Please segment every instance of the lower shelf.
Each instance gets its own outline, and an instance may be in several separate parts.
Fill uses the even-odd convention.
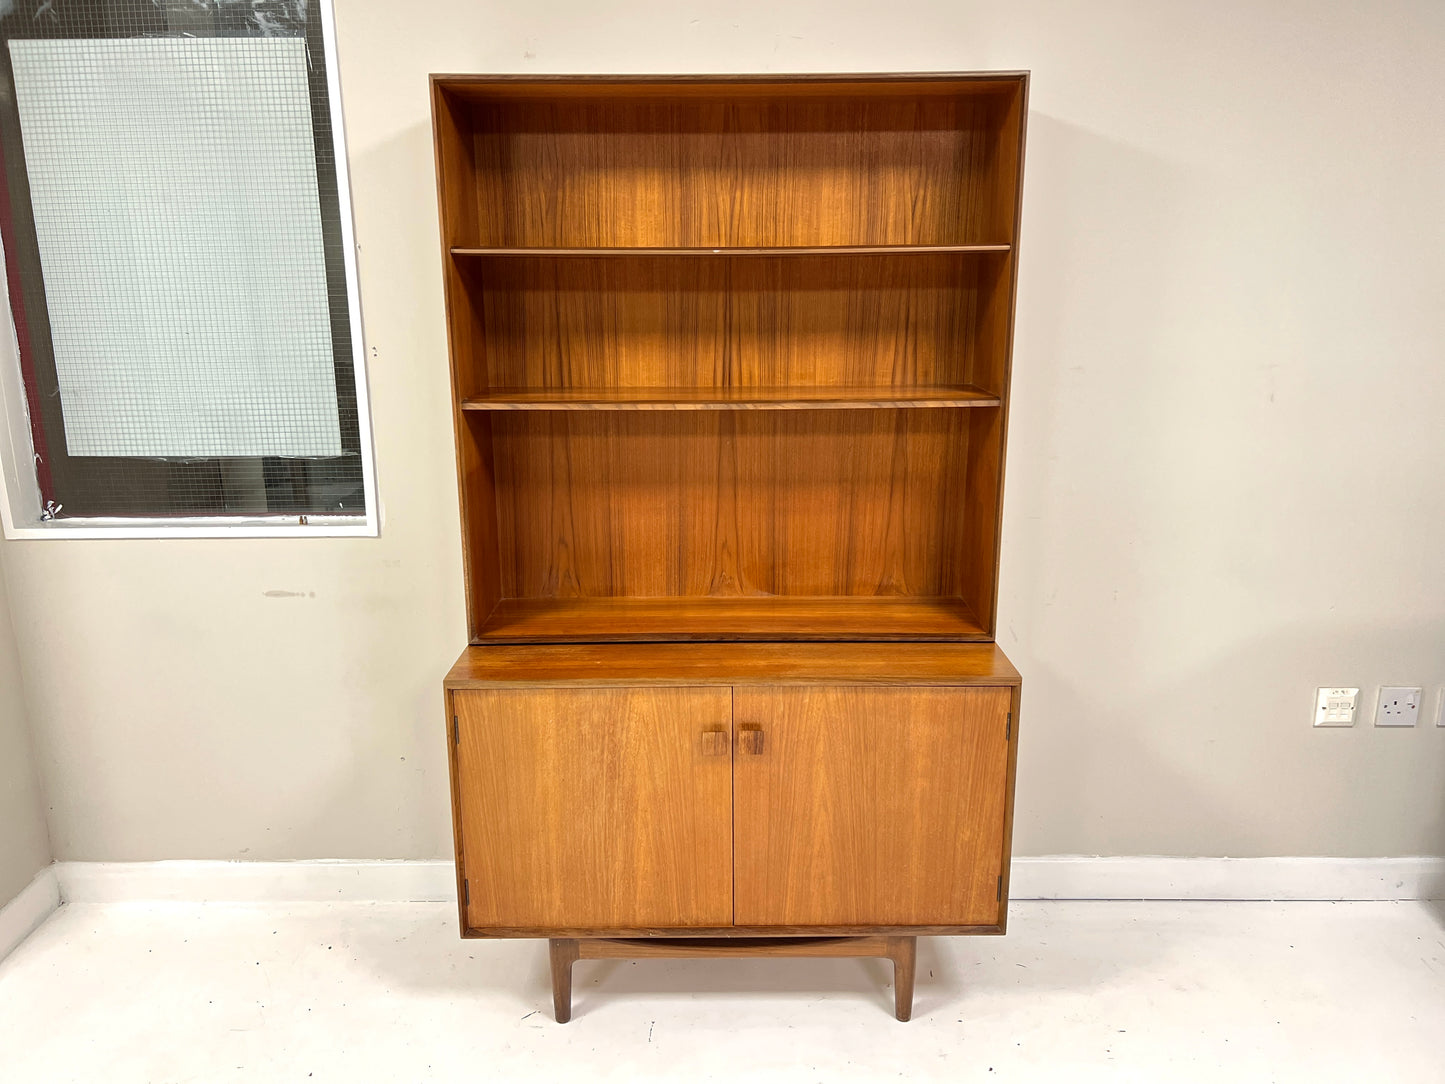
[[[759,641],[792,640],[836,641],[985,640],[988,635],[961,599],[938,597],[808,597],[764,596],[744,597],[502,599],[472,642],[489,643],[712,641]]]

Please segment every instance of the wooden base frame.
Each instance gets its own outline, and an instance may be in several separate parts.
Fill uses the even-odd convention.
[[[690,958],[721,957],[837,957],[888,958],[894,963],[895,1017],[904,1023],[911,1018],[916,958],[916,936],[875,935],[848,937],[697,938],[550,938],[549,943],[555,1018],[561,1024],[571,1019],[572,965],[579,959]]]

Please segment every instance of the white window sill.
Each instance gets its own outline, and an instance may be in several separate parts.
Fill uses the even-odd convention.
[[[19,540],[100,539],[237,538],[378,537],[379,527],[374,517],[342,517],[308,516],[304,525],[298,516],[250,517],[199,517],[183,519],[68,518],[29,525],[13,525],[7,516],[3,525],[5,538]]]

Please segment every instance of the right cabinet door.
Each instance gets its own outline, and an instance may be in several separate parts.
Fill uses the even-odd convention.
[[[734,728],[737,744],[734,766],[734,922],[738,925],[991,925],[998,921],[1008,778],[1009,688],[839,687],[736,688],[734,695]]]

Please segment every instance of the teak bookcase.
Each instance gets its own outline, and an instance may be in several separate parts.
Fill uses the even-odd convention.
[[[782,76],[433,76],[432,92],[471,644],[446,680],[461,920],[464,936],[549,936],[558,1020],[569,1018],[571,960],[616,955],[887,955],[895,961],[898,1016],[908,1018],[915,935],[1004,931],[1019,677],[993,643],[1027,83],[1026,73]]]

